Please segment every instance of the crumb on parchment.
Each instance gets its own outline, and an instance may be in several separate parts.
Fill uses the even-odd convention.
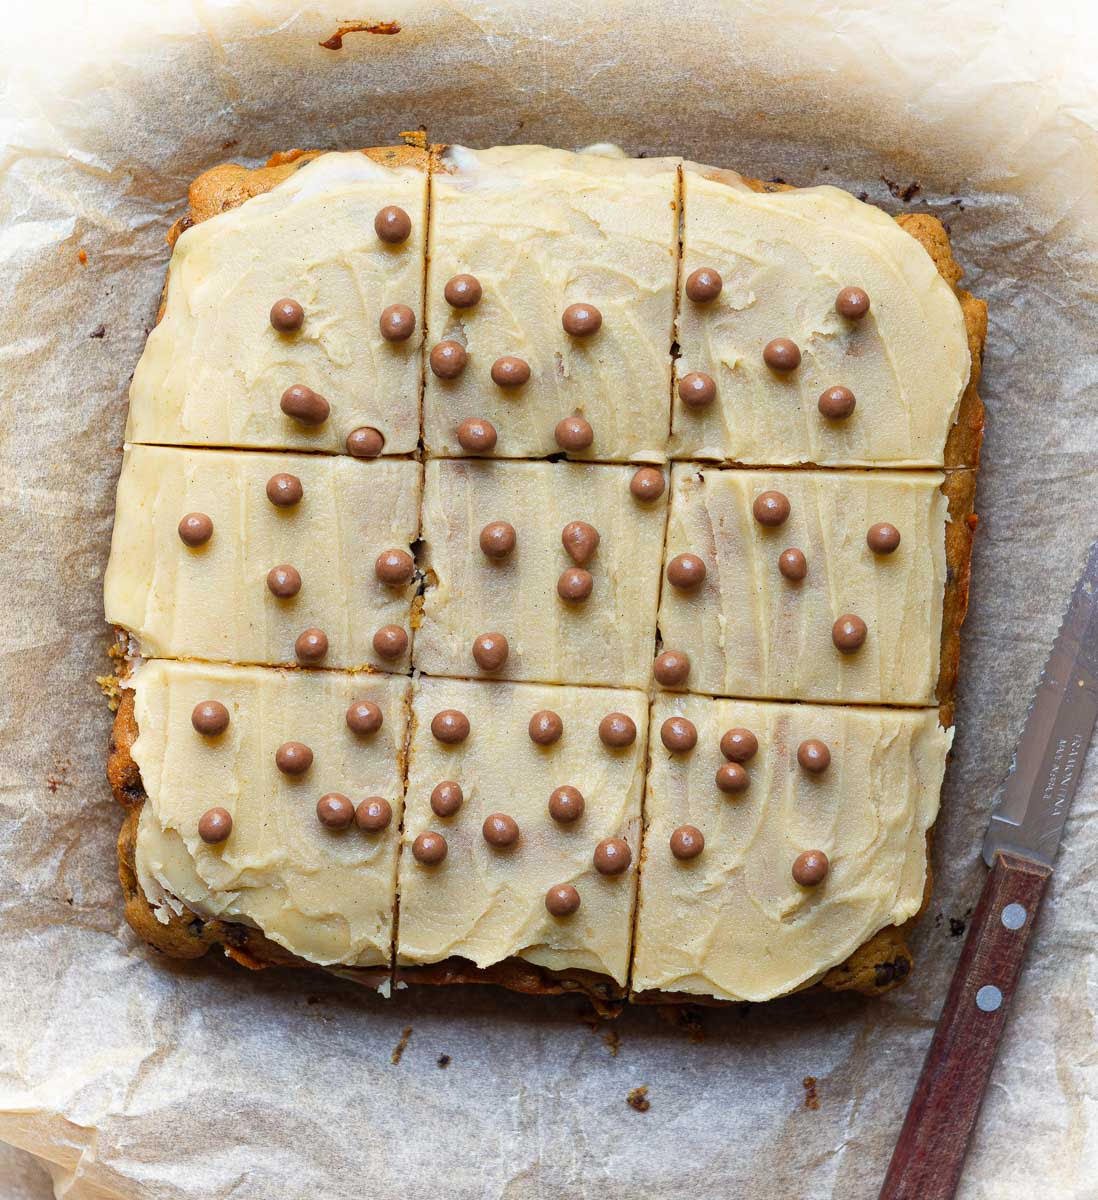
[[[806,1108],[814,1111],[819,1109],[819,1099],[817,1089],[817,1077],[807,1076],[802,1081],[802,1085],[805,1091],[804,1104]]]
[[[657,1005],[658,1016],[668,1025],[686,1034],[689,1041],[693,1044],[699,1044],[705,1041],[705,1032],[696,1009],[689,1005],[675,1004]]]
[[[638,1086],[630,1091],[626,1098],[627,1104],[636,1111],[641,1112],[646,1112],[650,1110],[651,1103],[648,1097],[648,1086]]]
[[[103,695],[107,700],[110,711],[116,711],[120,703],[121,690],[118,677],[113,674],[108,675],[96,676],[95,681]]]
[[[322,48],[335,51],[343,48],[343,39],[347,34],[361,32],[380,35],[396,35],[402,30],[398,21],[361,22],[357,21],[341,24],[333,35],[317,44]]]
[[[407,1025],[402,1031],[400,1039],[391,1054],[391,1061],[392,1065],[398,1065],[409,1042],[413,1031],[413,1027]]]
[[[71,764],[69,760],[65,760],[54,767],[46,777],[46,786],[51,794],[56,794],[60,788],[70,786],[70,782],[67,777]]]
[[[593,1035],[599,1035],[609,1051],[611,1057],[617,1057],[620,1052],[622,1041],[619,1031],[612,1027],[603,1033],[603,1020],[596,1014],[583,1014],[580,1018],[583,1023],[587,1025]]]
[[[882,175],[881,180],[887,187],[891,195],[905,203],[909,203],[921,190],[921,184],[917,181],[912,181],[905,186]]]

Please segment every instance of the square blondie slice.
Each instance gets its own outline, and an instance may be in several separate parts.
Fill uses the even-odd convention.
[[[427,462],[422,523],[423,549],[421,559],[427,582],[414,653],[415,667],[432,674],[477,675],[542,682],[646,687],[651,675],[662,544],[667,510],[664,473],[653,467],[576,463],[524,463],[465,459]]]
[[[678,251],[678,159],[641,160],[528,146],[473,150],[452,145],[439,155],[432,179],[427,311],[432,346],[425,380],[424,439],[430,455],[449,456],[477,453],[514,458],[538,458],[564,451],[578,458],[618,461],[663,461],[670,425],[671,348]]]
[[[134,445],[126,447],[118,486],[114,532],[104,586],[106,619],[130,632],[145,656],[209,659],[214,661],[406,670],[409,663],[411,618],[417,580],[411,547],[418,533],[422,467],[412,460],[357,461],[346,456],[261,453]]]
[[[403,761],[409,679],[337,672],[304,672],[152,660],[137,665],[124,690],[116,724],[110,776],[129,816],[119,844],[128,916],[138,933],[170,954],[196,957],[216,942],[241,953],[255,965],[290,960],[332,967],[369,968],[390,963],[403,783]]]
[[[635,691],[419,678],[415,686],[404,829],[399,879],[398,979],[428,983],[488,980],[522,991],[581,990],[600,1001],[619,997],[625,988],[630,951],[647,732],[647,697]]]
[[[663,652],[656,662],[655,676],[667,686],[716,695],[784,699],[930,705],[949,699],[955,655],[941,656],[946,585],[963,587],[967,578],[967,548],[955,574],[947,569],[947,528],[952,490],[972,501],[962,473],[882,472],[747,471],[674,464],[659,621]],[[947,678],[939,688],[940,663]]]
[[[903,924],[922,909],[927,875],[926,838],[936,814],[950,733],[939,726],[937,711],[773,703],[663,695],[654,700],[632,990],[640,1000],[669,995],[761,1002],[825,979],[879,931]],[[890,952],[910,963],[893,938]]]
[[[175,241],[160,321],[151,332],[131,383],[127,441],[148,443],[321,450],[365,456],[414,452],[418,442],[428,153],[410,146],[354,152],[280,156],[276,164],[254,170],[228,164],[205,173],[191,186],[191,218]]]
[[[793,189],[762,185],[730,172],[687,163],[683,170],[683,262],[676,335],[682,352],[676,364],[672,457],[767,465],[799,464],[925,467],[976,465],[982,412],[975,388],[987,315],[983,304],[955,287],[961,274],[941,223],[927,216],[897,220],[833,187]]]

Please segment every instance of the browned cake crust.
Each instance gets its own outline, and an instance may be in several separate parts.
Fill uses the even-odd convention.
[[[399,965],[395,966],[395,982],[400,983],[434,986],[457,984],[492,984],[517,993],[544,995],[583,994],[601,1016],[613,1016],[619,1013],[626,999],[626,989],[619,987],[611,977],[579,969],[553,971],[516,957],[509,958],[485,968],[479,968],[472,962],[459,956],[453,956],[436,963],[411,966]]]
[[[948,499],[950,520],[946,532],[946,575],[938,694],[941,724],[952,725],[960,646],[960,630],[968,605],[971,549],[976,522],[974,507],[976,476],[984,425],[984,408],[977,392],[987,329],[986,305],[958,286],[963,273],[952,254],[948,234],[938,219],[926,214],[903,214],[895,220],[924,247],[960,301],[973,365],[945,451],[946,477],[942,490]],[[119,870],[127,920],[137,935],[159,951],[176,958],[199,958],[215,945],[249,970],[272,966],[317,967],[285,950],[251,926],[190,913],[155,912],[137,880],[135,861],[137,825],[146,794],[131,748],[138,735],[132,690],[123,689],[110,740],[107,775],[115,797],[127,812],[118,840]],[[436,964],[395,967],[395,980],[418,984],[491,983],[525,994],[584,993],[601,1013],[609,1014],[619,1009],[625,994],[610,978],[579,970],[553,972],[513,957],[484,969],[456,956]],[[201,174],[189,188],[189,212],[167,234],[171,246],[183,230],[271,189],[322,152],[295,150],[274,154],[263,168],[224,164]],[[913,961],[904,936],[922,912],[903,925],[883,928],[813,987],[877,995],[900,983],[911,971]],[[409,135],[407,145],[362,150],[374,161],[429,170],[439,148],[428,148],[422,135]],[[682,993],[648,992],[629,996],[635,1002],[722,1005],[725,1001]],[[376,987],[391,975],[387,968],[346,968],[340,974]],[[745,179],[757,191],[787,190],[790,186]],[[923,910],[930,899],[931,879],[928,869]]]
[[[954,723],[955,692],[959,669],[961,628],[967,612],[970,586],[972,545],[978,521],[975,511],[976,469],[948,470],[941,489],[947,498],[949,517],[946,527],[946,581],[943,600],[943,621],[940,648],[939,674],[936,692],[939,701],[940,723],[947,728]]]

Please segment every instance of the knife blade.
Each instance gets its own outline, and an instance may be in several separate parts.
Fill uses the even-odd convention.
[[[1092,545],[1032,701],[1005,780],[999,789],[982,849],[989,870],[880,1194],[880,1200],[949,1200],[954,1196],[1022,965],[1098,715],[1098,541]]]
[[[1077,582],[1030,707],[1008,773],[999,790],[983,845],[983,857],[990,867],[998,853],[1005,851],[1052,866],[1098,715],[1098,541],[1091,547],[1084,571]]]

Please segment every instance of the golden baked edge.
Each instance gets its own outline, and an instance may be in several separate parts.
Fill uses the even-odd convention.
[[[922,245],[957,296],[965,322],[972,367],[945,450],[946,477],[942,489],[948,500],[950,518],[946,533],[947,568],[937,692],[941,725],[952,725],[960,651],[960,631],[968,606],[972,543],[977,520],[974,507],[976,476],[984,425],[984,410],[978,391],[987,326],[986,304],[958,286],[963,273],[952,253],[948,233],[940,221],[929,214],[901,214],[895,220]],[[237,963],[252,970],[281,965],[316,970],[316,965],[293,955],[249,925],[191,914],[166,913],[167,921],[160,920],[137,880],[135,860],[138,819],[146,794],[131,749],[137,737],[133,689],[122,689],[109,744],[107,776],[115,798],[127,812],[118,839],[119,874],[128,924],[145,942],[170,957],[195,959],[217,945]],[[515,957],[482,969],[460,957],[429,965],[340,969],[340,974],[376,988],[389,979],[421,984],[490,983],[524,994],[583,993],[604,1016],[619,1011],[626,993],[607,977],[580,970],[553,972]],[[277,152],[259,169],[225,163],[200,174],[189,187],[189,213],[172,226],[167,239],[171,246],[185,229],[270,190],[323,151]],[[933,881],[928,867],[922,909],[904,925],[884,927],[810,988],[878,995],[903,982],[914,965],[905,936],[928,905]],[[362,150],[371,158],[384,164],[429,170],[441,147],[428,147],[423,134],[408,134],[404,145]],[[648,991],[630,996],[638,1003],[681,1003],[722,1006],[730,1002],[688,994]],[[745,178],[746,185],[763,192],[790,190],[792,186]],[[158,321],[169,283],[166,277]]]

